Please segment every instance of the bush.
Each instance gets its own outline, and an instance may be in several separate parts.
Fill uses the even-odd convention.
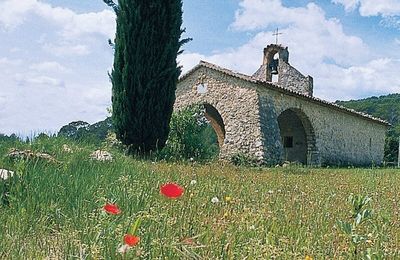
[[[398,136],[400,136],[400,126],[395,127],[397,128],[391,128],[387,133],[386,139],[385,140],[384,157],[384,161],[387,163],[396,163],[398,159],[398,149],[399,145],[398,143],[399,141]]]
[[[13,134],[9,136],[0,133],[0,142],[16,142],[20,140],[15,134]]]
[[[159,152],[157,157],[168,160],[188,160],[190,159],[198,161],[203,161],[210,160],[217,157],[219,152],[219,147],[217,141],[217,136],[204,115],[204,108],[200,105],[196,105],[185,108],[178,112],[174,112],[171,119],[169,136],[164,149]]]
[[[252,167],[256,167],[260,165],[260,162],[255,158],[253,158],[243,153],[236,153],[238,154],[234,154],[230,159],[230,161],[233,165],[238,166]]]

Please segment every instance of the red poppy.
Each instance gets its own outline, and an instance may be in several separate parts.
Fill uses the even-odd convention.
[[[169,198],[177,198],[183,195],[184,189],[180,186],[174,183],[169,183],[162,185],[160,188],[160,192],[165,196]]]
[[[103,207],[106,212],[113,215],[116,215],[121,213],[121,211],[116,204],[107,204]]]
[[[132,247],[138,244],[140,240],[140,237],[135,236],[130,234],[126,234],[124,237],[124,243],[129,246]]]

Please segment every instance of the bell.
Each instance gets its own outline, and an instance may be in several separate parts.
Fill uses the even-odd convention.
[[[277,75],[278,73],[277,69],[278,67],[278,60],[274,59],[275,60],[272,60],[269,66],[271,71],[272,76],[273,75]]]

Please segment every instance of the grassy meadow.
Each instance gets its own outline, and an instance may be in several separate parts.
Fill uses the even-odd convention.
[[[156,162],[134,159],[114,150],[108,150],[114,155],[114,162],[90,161],[89,156],[97,147],[85,144],[76,144],[60,138],[43,138],[30,144],[5,142],[0,143],[0,168],[16,171],[14,177],[0,183],[3,201],[0,207],[0,259],[234,259],[364,259],[369,251],[371,259],[400,259],[400,171],[393,169],[340,169],[328,168],[320,169],[295,167],[281,168],[245,168],[215,162],[210,164]],[[352,193],[373,198],[367,206],[374,211],[372,217],[361,224],[349,235],[338,227],[339,221],[352,223],[353,219],[348,198]],[[48,153],[55,157],[60,163],[37,159],[13,161],[5,156],[12,147]],[[117,252],[128,229],[139,217],[142,221],[138,231],[140,243],[123,255]],[[174,200],[161,196],[159,186],[169,182],[176,182],[185,189],[184,196]],[[116,203],[123,212],[118,215],[110,215],[104,212],[103,207],[107,203]],[[73,152],[63,151],[62,144],[68,144]],[[362,237],[355,248],[354,233]],[[6,189],[8,196],[3,197]]]

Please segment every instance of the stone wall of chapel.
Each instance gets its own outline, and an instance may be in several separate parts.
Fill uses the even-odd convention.
[[[242,81],[215,71],[201,67],[186,78],[180,81],[177,88],[176,94],[175,111],[192,104],[202,104],[206,103],[211,105],[218,110],[223,120],[225,129],[225,139],[220,149],[220,159],[229,159],[233,156],[240,153],[244,154],[261,162],[264,157],[260,123],[258,109],[259,108],[257,91],[253,88],[243,87]],[[197,88],[199,85],[206,86],[208,92],[204,93],[198,93]]]
[[[279,135],[279,131],[276,127],[276,120],[280,113],[286,110],[295,108],[299,109],[306,115],[312,126],[315,137],[316,145],[316,151],[311,154],[311,160],[313,164],[332,165],[362,165],[381,164],[383,160],[386,126],[371,121],[351,114],[321,105],[315,103],[307,100],[265,88],[259,88],[261,113],[268,114],[269,121],[262,122],[262,128],[265,136],[275,136],[275,140]],[[267,149],[273,149],[267,153],[274,155],[281,155],[282,145],[276,144],[276,141],[270,138],[264,147]]]
[[[305,120],[309,120],[310,126],[305,126],[307,132],[312,133],[312,138],[315,142],[314,147],[309,149],[308,160],[311,164],[334,165],[367,165],[382,163],[386,126],[358,116],[313,102],[307,99],[262,86],[258,84],[239,79],[211,69],[201,67],[179,82],[176,94],[175,110],[191,104],[200,103],[208,103],[217,109],[223,118],[226,134],[224,142],[220,150],[220,158],[229,159],[233,154],[244,153],[251,157],[261,160],[265,163],[272,165],[283,161],[283,151],[277,118],[282,112],[288,109],[296,109],[303,112]],[[203,94],[198,93],[197,88],[198,84],[207,85],[207,92]]]

